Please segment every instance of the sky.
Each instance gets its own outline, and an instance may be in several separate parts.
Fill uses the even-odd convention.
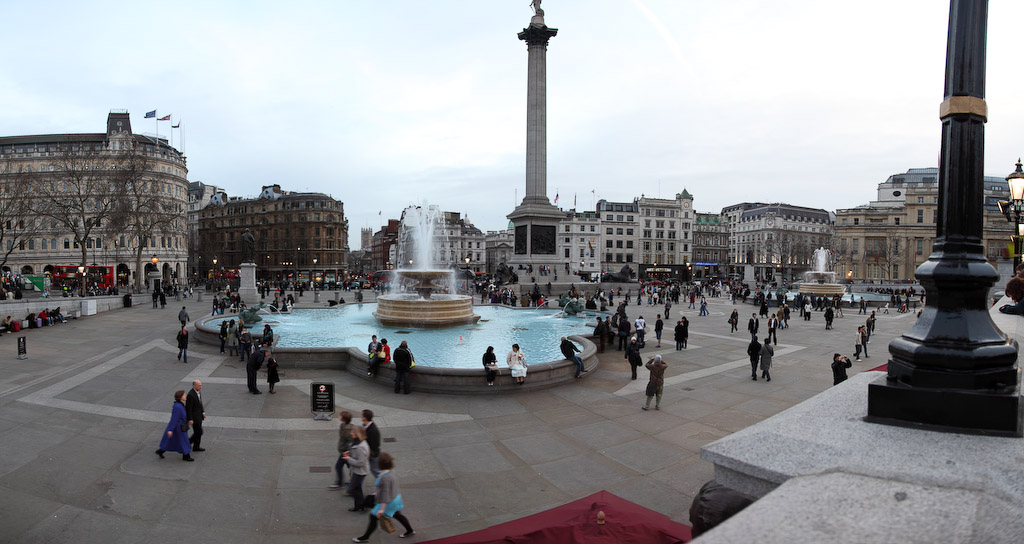
[[[55,0],[50,2],[0,2],[0,32],[5,48],[0,88],[0,136],[102,132],[110,109],[128,109],[135,132],[155,133],[158,126],[143,113],[155,109],[182,125],[172,142],[187,155],[190,179],[224,188],[230,196],[256,197],[263,185],[278,183],[287,191],[321,191],[343,201],[350,228],[350,249],[359,249],[359,228],[378,228],[408,205],[428,203],[461,213],[483,231],[505,229],[508,215],[525,195],[527,49],[516,37],[533,15],[529,0],[226,1],[165,3]],[[542,0],[546,25],[559,30],[547,49],[547,195],[561,207],[593,211],[596,200],[629,201],[641,195],[668,198],[687,188],[698,211],[711,212],[742,201],[779,202],[831,210],[866,204],[889,175],[937,165],[942,132],[937,110],[942,99],[949,3],[941,0],[863,0],[859,2],[768,0]],[[1024,79],[1019,21],[1024,20],[1024,1],[992,0],[989,4],[985,175],[1005,177],[1024,150]],[[171,124],[163,122],[158,131],[166,138]]]

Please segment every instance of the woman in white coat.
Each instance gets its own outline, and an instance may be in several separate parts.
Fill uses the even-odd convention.
[[[525,361],[525,355],[518,344],[513,344],[511,350],[507,356],[506,361],[511,371],[511,376],[515,379],[517,384],[522,385],[525,381],[525,377],[527,373],[527,365]]]

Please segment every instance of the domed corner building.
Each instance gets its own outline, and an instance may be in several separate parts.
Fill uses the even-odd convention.
[[[161,285],[185,285],[188,255],[186,211],[188,187],[186,157],[160,136],[133,133],[127,110],[111,110],[104,133],[0,136],[0,214],[2,254],[12,249],[1,269],[7,279],[19,273],[40,289],[49,278],[52,291],[79,288],[83,281],[87,291],[99,291],[115,286],[122,290],[134,285],[146,289],[158,280]],[[86,268],[79,270],[85,249]]]

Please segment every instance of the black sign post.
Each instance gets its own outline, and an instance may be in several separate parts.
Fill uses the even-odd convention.
[[[27,340],[25,336],[19,336],[17,340],[18,340],[18,359],[21,360],[27,359]]]
[[[314,415],[314,420],[332,420],[331,415],[335,412],[334,395],[335,386],[333,382],[314,382],[310,384],[311,407],[311,411]]]

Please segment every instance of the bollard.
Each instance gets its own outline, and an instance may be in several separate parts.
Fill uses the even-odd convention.
[[[24,336],[18,336],[18,359],[21,360],[27,359],[27,338]]]

